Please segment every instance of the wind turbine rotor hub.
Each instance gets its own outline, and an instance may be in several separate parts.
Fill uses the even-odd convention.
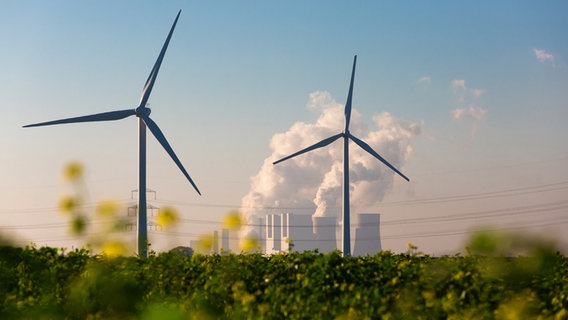
[[[145,115],[145,116],[149,116],[151,112],[151,109],[146,107],[139,107],[135,109],[136,113],[136,116],[139,117]]]

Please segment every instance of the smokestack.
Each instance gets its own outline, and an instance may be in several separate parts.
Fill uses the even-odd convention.
[[[218,232],[216,229],[213,233],[213,237],[212,252],[214,254],[218,254],[219,252],[219,237]]]
[[[277,253],[281,251],[281,219],[280,215],[274,214],[270,214],[266,216],[266,253],[268,254]]]
[[[223,228],[221,232],[221,245],[222,253],[227,253],[230,251],[229,244],[229,230],[224,228]]]

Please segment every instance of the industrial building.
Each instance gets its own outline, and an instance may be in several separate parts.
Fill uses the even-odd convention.
[[[302,214],[282,213],[280,214],[268,214],[258,218],[257,227],[259,251],[266,254],[274,254],[293,251],[300,252],[317,249],[320,253],[327,253],[340,248],[338,242],[340,238],[338,218],[332,217],[321,217]],[[381,250],[380,231],[380,214],[372,213],[358,214],[358,223],[354,230],[354,247],[352,255],[356,256],[367,255],[372,255]],[[211,244],[204,248],[202,243],[197,240],[192,240],[190,245],[200,253],[215,254],[231,252],[231,248],[238,252],[237,246],[229,244],[231,238],[239,238],[236,234],[231,236],[229,229],[222,229],[221,233],[214,231]]]
[[[319,252],[326,253],[339,248],[337,241],[338,223],[336,217],[315,217],[308,215],[304,215],[289,213],[271,214],[266,215],[261,226],[264,230],[260,232],[264,237],[261,247],[266,254],[272,254],[282,252],[295,251],[299,252],[318,249]],[[355,230],[355,243],[353,255],[360,255],[373,254],[381,250],[380,235],[380,214],[365,213],[359,215],[359,223]]]

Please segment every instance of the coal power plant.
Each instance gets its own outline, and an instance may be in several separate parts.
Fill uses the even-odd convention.
[[[342,228],[341,221],[335,217],[288,213],[267,214],[257,217],[256,223],[254,223],[257,246],[253,251],[269,255],[288,252],[300,252],[316,250],[321,253],[326,253],[336,250],[341,250],[341,245],[338,241],[342,240],[341,235]],[[380,237],[380,213],[363,213],[356,216],[358,221],[354,228],[353,237],[350,242],[353,247],[352,256],[373,255],[382,249]],[[224,254],[232,252],[239,252],[239,241],[242,235],[239,231],[224,229],[220,232],[214,231],[205,248],[201,240],[190,240],[190,247],[200,253],[205,254]]]
[[[339,248],[337,240],[340,233],[340,225],[337,218],[333,217],[322,217],[307,215],[288,213],[280,214],[269,214],[259,219],[261,237],[260,238],[261,249],[264,253],[269,254],[294,251],[300,252],[317,249],[320,253],[327,253]],[[380,214],[372,213],[358,214],[359,222],[355,228],[354,248],[353,255],[372,255],[381,250],[380,233]]]

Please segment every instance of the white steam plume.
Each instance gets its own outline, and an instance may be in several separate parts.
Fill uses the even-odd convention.
[[[251,178],[251,186],[249,192],[242,198],[242,207],[248,221],[255,225],[254,217],[268,213],[288,212],[338,217],[341,213],[343,157],[342,144],[339,140],[330,145],[301,155],[276,165],[271,163],[323,139],[341,132],[344,124],[344,107],[336,102],[328,92],[313,92],[309,97],[307,108],[319,114],[315,123],[297,122],[286,132],[274,134],[269,145],[273,153],[264,162],[259,172]],[[357,110],[353,109],[351,120],[352,133],[366,142],[393,165],[400,169],[404,166],[412,152],[411,139],[420,133],[420,125],[397,120],[389,113],[378,114],[373,117],[374,128],[368,129]],[[352,212],[357,212],[359,208],[368,207],[380,201],[392,185],[394,174],[389,168],[353,143],[350,143],[350,180]]]

